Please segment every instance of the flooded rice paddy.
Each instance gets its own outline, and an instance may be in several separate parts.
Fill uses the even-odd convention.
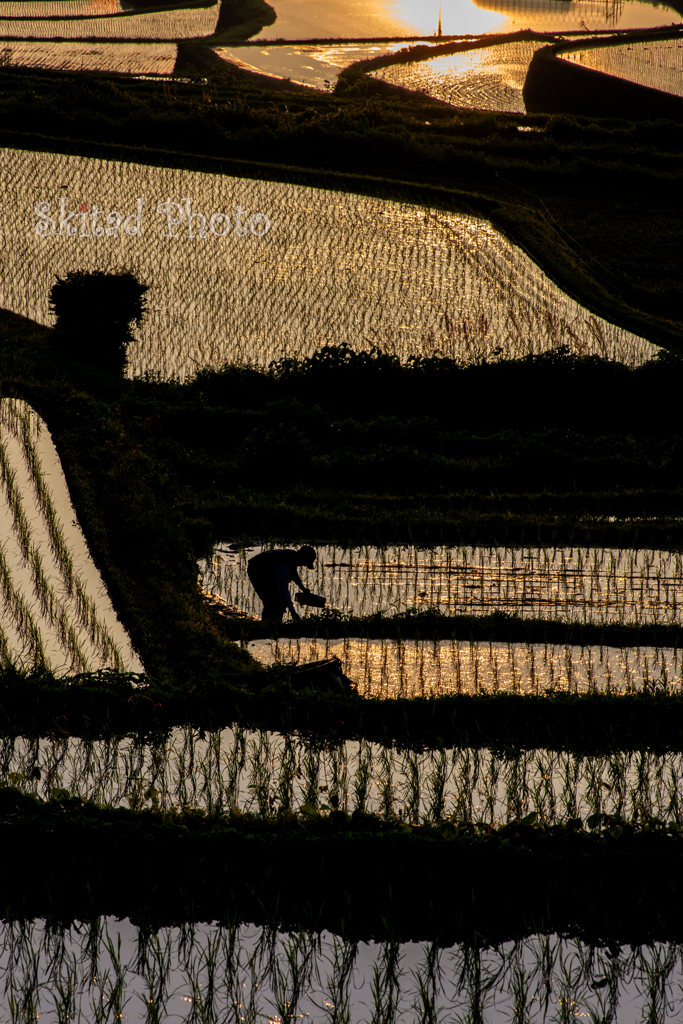
[[[106,1023],[120,1021],[238,1022],[280,1024],[287,1020],[357,1024],[395,1024],[400,1021],[474,1021],[500,1024],[520,1019],[535,1024],[580,1018],[623,1023],[673,1020],[677,994],[683,982],[683,949],[670,943],[605,948],[558,935],[536,935],[486,948],[455,945],[441,949],[436,943],[358,942],[326,932],[280,932],[252,925],[187,925],[151,932],[125,919],[97,918],[67,927],[29,919],[0,925],[0,982],[6,1015],[10,1006],[25,1011],[11,1020],[39,1019],[48,1024],[70,1020]]]
[[[350,615],[393,614],[434,607],[444,614],[484,614],[501,611],[523,616],[597,623],[674,623],[679,620],[683,597],[683,556],[682,552],[574,547],[434,547],[343,548],[319,545],[315,570],[301,569],[301,578],[312,591],[327,598],[328,606]],[[240,610],[260,617],[262,606],[246,576],[247,560],[261,549],[218,544],[211,560],[199,562],[201,585]],[[318,612],[308,610],[312,622]]]
[[[655,40],[647,42],[636,42],[614,46],[593,48],[559,53],[560,58],[648,87],[683,96],[683,39]]]
[[[47,40],[55,38],[73,40],[104,39],[150,39],[169,40],[209,36],[215,31],[219,10],[219,3],[211,7],[181,9],[161,12],[132,10],[120,13],[114,12],[112,17],[70,17],[56,18],[52,15],[48,17],[4,17],[4,5],[0,4],[0,39],[32,39]]]
[[[90,741],[76,739],[4,737],[0,739],[0,782],[44,799],[67,794],[96,804],[166,810],[190,807],[212,810],[235,808],[263,816],[300,809],[304,804],[325,812],[336,803],[342,810],[371,812],[417,824],[448,818],[456,822],[478,821],[497,826],[535,811],[541,823],[554,824],[600,812],[631,818],[636,812],[683,825],[683,753],[619,752],[587,757],[566,751],[531,749],[504,752],[466,747],[439,747],[419,752],[388,747],[362,739],[323,744],[302,736],[236,728],[204,733],[185,726],[154,742],[132,737]]]
[[[248,643],[248,651],[263,664],[290,663],[302,664],[330,657],[339,657],[345,673],[356,685],[361,696],[386,699],[393,698],[433,697],[456,693],[485,694],[506,692],[540,696],[548,691],[574,693],[603,692],[632,692],[647,688],[679,693],[682,687],[682,654],[677,649],[631,648],[454,640],[378,640],[348,637],[341,639],[289,638],[256,640]]]
[[[46,667],[56,672],[93,670],[104,667],[142,669],[118,620],[76,520],[59,460],[47,429],[35,412],[22,401],[1,399],[0,412],[0,664],[25,669]]]
[[[40,18],[55,19],[71,17],[86,17],[109,16],[120,12],[127,8],[130,12],[132,8],[119,0],[0,0],[0,13],[3,18]]]
[[[274,0],[273,5],[277,13],[276,21],[262,30],[257,39],[323,39],[433,36],[437,34],[440,18],[443,35],[452,35],[512,32],[527,28],[539,31],[576,31],[647,27],[682,21],[681,15],[671,7],[640,2],[636,0],[508,0],[461,0],[456,5],[435,0],[370,0],[360,5],[353,0],[336,0],[323,4],[315,0]]]
[[[22,42],[0,44],[0,66],[22,66],[67,71],[97,71],[141,75],[169,75],[173,73],[177,57],[177,46],[172,43],[102,43],[68,42],[61,43],[49,42]]]
[[[654,356],[657,347],[592,315],[553,284],[524,253],[483,220],[390,201],[306,187],[85,158],[0,149],[0,180],[4,197],[0,226],[6,244],[1,257],[0,306],[50,325],[48,295],[56,277],[71,271],[127,271],[149,286],[149,313],[132,348],[128,374],[154,373],[182,378],[205,366],[219,366],[228,361],[266,364],[277,357],[309,355],[322,345],[346,342],[356,349],[377,345],[400,356],[439,353],[464,361],[516,357],[565,345],[572,351],[638,364]]]
[[[308,45],[259,47],[251,46],[214,48],[215,52],[224,59],[241,67],[279,78],[289,78],[294,82],[324,90],[334,89],[339,74],[348,66],[358,61],[377,57],[394,52],[402,47],[403,43],[385,44]]]
[[[421,92],[455,106],[513,112],[525,112],[522,91],[529,65],[535,51],[546,44],[539,42],[515,42],[461,52],[406,64],[396,64],[373,72],[371,76],[401,87]]]

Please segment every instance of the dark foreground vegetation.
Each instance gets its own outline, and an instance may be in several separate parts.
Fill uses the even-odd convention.
[[[433,826],[418,826],[359,812],[285,813],[272,820],[235,812],[207,814],[190,808],[174,813],[102,808],[57,793],[48,803],[7,788],[0,790],[0,834],[5,852],[0,869],[0,902],[6,919],[44,917],[60,923],[107,914],[153,927],[188,921],[253,922],[287,930],[326,929],[347,938],[404,941],[428,939],[447,946],[459,941],[496,943],[543,930],[576,935],[601,943],[681,940],[681,896],[676,881],[683,859],[683,833],[679,827],[645,816],[633,821],[601,814],[552,826],[539,825],[534,814],[498,827],[471,822],[458,824],[445,820]],[[49,864],[37,875],[25,849],[50,845]],[[644,863],[657,864],[656,870],[643,869]]]
[[[455,694],[433,698],[352,698],[294,688],[287,668],[241,675],[231,670],[228,650],[222,679],[205,672],[174,686],[151,678],[111,673],[78,675],[57,680],[48,674],[20,675],[7,671],[0,676],[0,733],[33,737],[104,739],[133,734],[153,739],[184,723],[205,731],[221,729],[231,722],[249,729],[268,729],[284,734],[296,731],[324,743],[363,738],[391,747],[418,750],[456,746],[510,750],[547,748],[588,755],[618,750],[663,752],[683,750],[683,698],[650,686],[635,694],[551,692],[541,696],[504,693],[484,695]]]
[[[163,729],[184,721],[214,728],[232,721],[281,729],[307,728],[323,735],[366,735],[424,747],[448,736],[475,744],[571,745],[580,734],[587,747],[678,745],[683,740],[676,711],[660,719],[662,704],[643,698],[643,713],[623,697],[572,700],[567,704],[512,698],[510,715],[500,702],[459,697],[413,702],[356,701],[292,691],[287,670],[265,671],[232,641],[253,634],[228,623],[203,603],[197,585],[196,560],[219,534],[275,536],[361,544],[376,542],[613,544],[677,547],[681,544],[677,399],[683,379],[683,362],[670,354],[636,370],[562,352],[515,362],[462,367],[440,358],[402,364],[377,352],[354,355],[343,346],[263,370],[239,367],[203,373],[185,384],[119,378],[72,361],[50,344],[51,330],[6,315],[0,356],[4,393],[25,397],[46,420],[56,443],[87,540],[122,620],[150,675],[149,689],[134,695],[127,680],[69,687],[42,679],[24,688],[10,677],[2,706],[6,730],[79,734]],[[621,646],[680,646],[678,626],[602,627],[491,616],[444,616],[429,610],[387,619],[321,618],[319,634],[469,639]],[[568,729],[573,713],[586,724]]]

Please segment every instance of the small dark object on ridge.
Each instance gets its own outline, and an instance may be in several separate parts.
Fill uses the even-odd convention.
[[[315,689],[339,694],[345,696],[354,696],[358,694],[355,684],[343,672],[340,658],[334,657],[309,663],[298,667],[292,674],[292,683],[296,688]]]
[[[98,271],[92,273],[77,271],[68,273],[64,279],[58,277],[49,294],[50,311],[56,318],[52,342],[62,353],[86,365],[119,374],[123,372],[126,363],[127,347],[134,339],[131,333],[131,324],[140,325],[146,310],[143,294],[149,289],[129,273],[108,274]]]
[[[326,598],[321,596],[316,595],[310,592],[297,592],[294,598],[295,602],[302,606],[319,607],[325,607],[326,603]]]

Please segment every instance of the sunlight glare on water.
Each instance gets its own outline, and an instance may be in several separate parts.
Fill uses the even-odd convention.
[[[417,90],[456,106],[525,113],[522,91],[531,59],[535,51],[547,44],[540,42],[516,42],[465,51],[424,60],[392,65],[371,73],[375,77],[407,89]]]
[[[623,692],[642,689],[644,679],[650,685],[665,686],[669,692],[681,692],[681,654],[675,649],[586,647],[564,645],[458,641],[451,640],[432,641],[341,639],[282,638],[278,640],[256,640],[249,643],[248,650],[265,665],[281,662],[305,663],[331,657],[339,657],[345,674],[356,684],[361,695],[376,698],[395,698],[432,697],[455,693],[481,694],[502,692],[541,695],[547,690],[575,693],[602,691]]]
[[[560,53],[561,58],[644,86],[683,96],[683,38],[667,40],[651,40],[647,42],[635,42],[618,46],[599,47]]]
[[[279,0],[275,5],[278,19],[259,34],[258,39],[291,39],[411,36],[433,36],[437,33],[440,7],[442,34],[450,35],[510,32],[525,28],[541,31],[574,31],[591,29],[648,27],[682,21],[681,15],[671,8],[632,0],[575,0],[487,0],[442,0],[370,0],[362,4],[354,0]]]

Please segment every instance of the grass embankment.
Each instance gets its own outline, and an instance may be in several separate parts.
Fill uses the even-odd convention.
[[[360,737],[387,746],[417,750],[459,747],[492,748],[496,750],[543,749],[570,751],[580,755],[610,752],[649,750],[660,753],[683,750],[683,696],[651,691],[620,695],[601,693],[577,695],[556,692],[540,697],[505,693],[476,696],[461,694],[431,698],[391,699],[361,699],[293,689],[286,667],[252,676],[196,677],[185,686],[164,684],[152,678],[94,674],[56,680],[49,676],[22,677],[9,672],[0,676],[0,730],[4,735],[104,738],[134,734],[153,737],[185,723],[208,732],[235,722],[248,729],[268,729],[285,734],[298,730],[315,742],[352,740]]]
[[[311,90],[286,97],[219,74],[204,81],[164,83],[116,80],[13,68],[0,69],[1,141],[6,145],[69,151],[287,181],[427,203],[449,210],[481,213],[526,248],[551,277],[591,309],[656,342],[674,347],[681,344],[680,205],[679,201],[683,126],[540,115],[535,117],[457,110],[417,95],[411,102],[376,92],[381,84],[364,79],[329,95]],[[519,124],[540,128],[539,132],[518,132]]]
[[[352,543],[588,543],[619,546],[679,546],[683,537],[678,519],[683,509],[677,475],[683,445],[677,420],[677,395],[683,380],[683,363],[676,359],[657,360],[636,370],[594,359],[577,359],[558,353],[518,361],[463,367],[442,358],[408,363],[375,353],[354,354],[344,347],[324,350],[309,359],[285,362],[266,371],[230,367],[218,372],[202,372],[187,386],[132,384],[121,400],[137,443],[152,443],[174,467],[181,488],[180,504],[188,518],[205,523],[213,535],[310,536]]]
[[[448,946],[458,941],[498,942],[538,931],[577,934],[605,943],[681,939],[680,891],[675,882],[683,859],[683,829],[648,817],[632,822],[604,815],[553,826],[537,825],[535,815],[497,827],[474,823],[415,826],[362,813],[284,814],[272,820],[237,814],[206,814],[188,809],[175,814],[102,808],[60,796],[46,803],[7,788],[0,791],[0,834],[5,852],[0,870],[0,904],[7,919],[44,917],[63,922],[106,914],[154,927],[184,921],[250,921],[290,930],[325,928],[348,938],[410,940],[431,939]],[[24,850],[49,844],[50,856],[38,874]],[[658,864],[656,871],[642,869],[645,862]]]

